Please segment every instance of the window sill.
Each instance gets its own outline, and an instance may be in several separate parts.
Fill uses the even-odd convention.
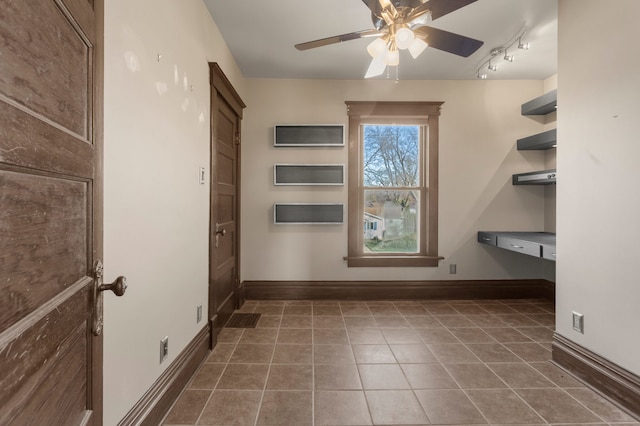
[[[348,267],[438,267],[440,259],[441,261],[445,257],[437,256],[360,256],[350,257],[349,256],[342,258],[348,262],[347,263]]]

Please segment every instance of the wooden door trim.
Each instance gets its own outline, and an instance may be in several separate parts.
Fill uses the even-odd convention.
[[[246,106],[239,95],[230,82],[218,64],[214,62],[215,63],[210,63],[210,85],[215,88],[219,95],[221,95],[232,108],[238,117],[242,119],[243,110]]]
[[[94,147],[94,162],[93,197],[92,228],[93,249],[88,264],[91,268],[97,259],[102,261],[103,257],[104,185],[103,161],[104,155],[104,78],[104,0],[93,0],[96,23],[95,29],[96,33],[94,50],[93,101],[93,117],[89,120],[92,124]],[[103,424],[103,386],[104,354],[103,335],[95,336],[92,332],[93,327],[88,326],[88,338],[92,339],[91,351],[88,357],[88,377],[91,383],[87,383],[88,400],[91,404],[90,408],[94,411],[93,422],[98,426]],[[95,301],[92,302],[96,310]],[[97,364],[98,369],[94,368]]]

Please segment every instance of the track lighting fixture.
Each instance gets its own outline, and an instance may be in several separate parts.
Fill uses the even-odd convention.
[[[487,79],[487,74],[482,72],[481,72],[485,67],[492,71],[497,71],[498,67],[496,61],[498,61],[500,56],[505,62],[514,62],[516,56],[508,54],[508,50],[517,47],[523,50],[528,50],[530,46],[528,42],[523,42],[522,39],[527,31],[525,27],[519,31],[509,42],[502,46],[491,49],[490,53],[479,63],[476,73],[478,79]]]

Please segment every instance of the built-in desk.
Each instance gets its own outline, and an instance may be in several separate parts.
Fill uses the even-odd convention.
[[[554,261],[556,260],[556,234],[543,232],[515,232],[493,231],[478,231],[478,242],[527,255],[538,257]]]

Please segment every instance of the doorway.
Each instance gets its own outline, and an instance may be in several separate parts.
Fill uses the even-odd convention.
[[[211,328],[211,347],[215,346],[218,332],[225,324],[235,309],[243,303],[242,290],[239,281],[239,272],[240,260],[239,256],[240,230],[239,222],[240,202],[240,149],[242,113],[245,105],[217,63],[210,63],[211,96],[211,145],[210,178],[211,190],[210,205],[208,314]]]

